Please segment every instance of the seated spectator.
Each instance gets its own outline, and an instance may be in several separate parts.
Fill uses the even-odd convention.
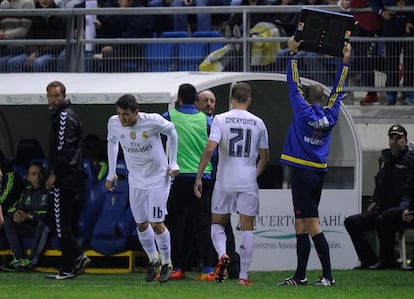
[[[239,37],[240,33],[236,32],[241,30],[243,18],[242,14],[238,13],[233,13],[230,17],[225,26],[225,36],[229,39],[232,35],[235,37]],[[247,14],[250,18],[250,28],[254,27],[257,23],[262,22],[273,22],[273,14],[267,14],[257,13],[255,14]],[[265,0],[242,0],[240,5],[266,5]],[[234,29],[235,26],[238,26],[238,29]],[[236,4],[231,4],[234,5]]]
[[[108,45],[103,48],[100,58],[105,59],[109,62],[106,64],[110,69],[104,69],[101,71],[112,72],[133,72],[143,70],[144,65],[140,63],[145,57],[144,49],[146,45],[142,44],[128,43],[130,44],[120,44]],[[127,39],[130,38],[151,38],[153,35],[155,23],[155,17],[152,15],[117,15],[119,27],[119,32],[115,35],[119,38]],[[136,7],[148,7],[148,0],[118,0],[119,7],[123,8]]]
[[[289,36],[289,37],[294,35],[296,30],[296,27],[299,15],[298,13],[277,13],[275,14],[274,15],[274,22],[282,33],[281,35],[284,36]],[[273,5],[279,5],[283,6],[290,5],[299,5],[300,3],[296,0],[278,0],[273,3]]]
[[[94,21],[94,25],[96,30],[96,39],[110,39],[119,38],[120,30],[120,18],[116,15],[99,15],[99,13]],[[111,61],[107,59],[102,59],[106,56],[112,51],[112,46],[109,44],[95,44],[95,50],[93,68],[95,72],[103,72],[112,71],[113,67]],[[96,3],[98,8],[106,8],[119,7],[117,0],[100,0]]]
[[[397,266],[394,254],[395,240],[395,231],[393,225],[391,229],[392,222],[388,222],[391,218],[395,220],[396,214],[400,215],[407,206],[402,199],[405,192],[405,185],[408,182],[414,168],[414,153],[408,149],[407,142],[407,131],[402,125],[392,125],[388,131],[389,143],[389,148],[382,150],[379,162],[379,171],[375,177],[375,188],[373,198],[366,212],[348,217],[344,222],[345,227],[350,236],[361,264],[357,269],[381,269],[394,268]],[[371,247],[365,234],[368,231],[377,231],[380,244],[379,258]]]
[[[63,67],[65,51],[65,44],[59,45],[39,45],[29,46],[26,53],[13,57],[8,62],[8,72],[14,72],[28,71],[37,72],[63,71]],[[28,39],[66,39],[66,16],[48,15],[34,16]],[[53,0],[40,0],[35,4],[37,9],[53,9],[57,7]]]
[[[377,43],[373,42],[358,42],[354,44],[354,66],[356,81],[360,81],[360,85],[370,87],[374,87],[374,71],[378,66]],[[367,37],[378,37],[380,34],[382,22],[381,21],[381,17],[376,13],[372,11],[368,12],[361,12],[355,11],[353,14],[356,21],[355,29],[352,35],[354,36]],[[340,0],[340,5],[343,9],[354,8],[354,9],[371,7],[369,6],[372,1],[364,0]],[[365,97],[360,102],[361,105],[370,105],[379,103],[378,96],[376,91],[367,92]]]
[[[0,151],[0,178],[1,182],[0,187],[0,230],[4,223],[4,217],[9,208],[19,199],[21,191],[23,190],[23,183],[21,178],[15,173],[7,162],[3,153]]]
[[[4,17],[0,18],[0,40],[25,39],[28,37],[29,31],[32,24],[32,19],[28,17],[23,17],[11,16],[9,17]],[[0,72],[7,72],[7,64],[10,58],[17,55],[24,53],[24,46],[0,45]],[[36,4],[31,0],[3,0],[0,4],[0,9],[34,9]]]
[[[167,15],[161,14],[154,17],[156,18],[154,30],[158,37],[162,32],[170,31],[174,31],[175,30],[173,20],[173,15]],[[171,7],[173,0],[150,0],[148,6],[151,7]]]
[[[272,69],[272,65],[275,61],[276,57],[276,53],[280,50],[280,42],[253,42],[251,46],[251,64],[254,68],[255,71],[268,71]],[[248,34],[252,37],[277,37],[281,35],[274,21],[275,14],[269,14],[256,13],[252,14],[248,14],[250,27]],[[238,13],[233,13],[229,19],[225,24],[224,29],[224,35],[227,39],[233,37],[239,39],[243,29],[243,21],[242,14]],[[235,49],[239,52],[234,58],[227,68],[231,71],[243,71],[241,69],[243,57],[242,51],[238,51],[242,49],[241,44],[233,43]],[[266,5],[265,0],[242,0],[240,5],[248,5],[252,6],[259,5]]]
[[[197,19],[196,26],[194,30],[190,30],[190,26],[189,17],[191,15],[185,14],[173,14],[174,31],[211,31],[211,14],[207,14],[196,14]],[[209,6],[209,0],[172,0],[170,6],[174,7],[193,6]]]
[[[33,270],[42,252],[48,236],[49,228],[46,224],[46,220],[48,203],[48,192],[44,187],[45,175],[43,165],[39,162],[31,162],[27,172],[27,179],[30,184],[22,192],[19,200],[8,210],[8,214],[5,218],[4,229],[12,252],[14,257],[10,264],[10,269],[18,271],[29,271]],[[23,237],[32,237],[33,239],[31,247],[30,256],[25,255],[24,249]]]
[[[384,49],[386,54],[386,58],[384,62],[384,71],[386,75],[386,87],[400,87],[401,79],[403,77],[402,82],[405,88],[414,86],[414,73],[411,68],[414,64],[414,47],[412,42],[398,40],[384,43]],[[414,21],[412,12],[405,9],[413,6],[414,1],[410,0],[382,0],[380,5],[373,9],[384,18],[383,22],[382,33],[383,37],[414,37]],[[397,91],[386,91],[386,105],[395,105],[397,100]],[[414,91],[411,90],[404,93],[403,101],[405,104],[414,105]],[[385,14],[383,6],[398,6],[398,9],[392,13],[391,17]],[[403,68],[401,68],[401,60],[400,62],[401,53],[404,53],[402,61]]]

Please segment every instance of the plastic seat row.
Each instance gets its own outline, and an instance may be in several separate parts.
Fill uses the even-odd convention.
[[[200,63],[210,53],[222,47],[222,43],[209,43],[205,42],[195,43],[187,43],[178,41],[171,43],[161,43],[147,44],[145,51],[147,67],[147,71],[153,72],[182,71],[198,71]],[[159,36],[162,38],[173,38],[182,39],[188,37],[188,33],[184,31],[173,31],[171,32],[164,32]],[[221,37],[221,34],[217,31],[197,31],[192,34],[192,38],[211,37]]]
[[[105,180],[98,181],[95,168],[90,160],[84,160],[84,166],[86,177],[85,186],[85,190],[81,197],[78,209],[78,219],[76,223],[75,233],[79,243],[84,249],[91,249],[99,253],[109,255],[120,253],[129,250],[136,250],[140,249],[135,228],[136,225],[129,207],[128,188],[128,172],[126,168],[125,162],[121,160],[117,164],[117,172],[119,180],[116,188],[113,192],[109,192],[105,187]],[[49,238],[47,245],[50,249],[59,249],[57,240],[52,232]],[[14,169],[23,179],[28,169],[22,165],[16,165]],[[41,161],[44,166],[47,170],[47,160],[43,158],[35,158],[31,160]],[[30,248],[31,241],[29,237],[24,243],[26,247]],[[2,244],[0,247],[5,248],[8,244]]]

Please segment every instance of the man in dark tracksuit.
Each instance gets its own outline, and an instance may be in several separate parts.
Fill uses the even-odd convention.
[[[343,93],[343,89],[346,85],[349,68],[348,64],[350,60],[351,50],[350,44],[346,44],[343,49],[343,62],[338,69],[334,83],[326,106],[322,105],[324,101],[324,92],[322,86],[318,84],[309,86],[307,95],[305,99],[299,76],[297,53],[300,43],[291,38],[288,42],[288,46],[291,52],[291,56],[288,62],[287,73],[287,80],[289,91],[289,97],[292,107],[294,116],[281,155],[281,162],[285,165],[290,166],[291,172],[292,195],[295,218],[295,229],[297,240],[297,268],[294,275],[282,281],[279,285],[307,285],[306,270],[311,247],[309,236],[311,237],[322,266],[322,277],[313,283],[313,286],[324,287],[331,287],[336,283],[332,275],[330,260],[329,246],[320,225],[318,209],[323,185],[323,179],[328,169],[327,163],[332,129],[335,125],[338,119]]]
[[[201,199],[195,197],[193,188],[198,166],[199,160],[207,142],[211,119],[203,113],[199,111],[195,105],[197,95],[195,87],[190,84],[181,84],[178,91],[178,107],[164,114],[164,117],[174,123],[178,137],[178,145],[177,162],[180,167],[180,172],[175,178],[172,184],[167,205],[168,214],[165,219],[171,233],[171,250],[173,269],[170,279],[181,279],[185,277],[185,259],[187,255],[188,242],[195,242],[185,237],[189,229],[194,229],[195,234],[199,236],[203,265],[203,270],[198,279],[203,280],[214,280],[214,261],[213,257],[214,251],[211,239],[211,205],[210,201],[212,189],[211,172],[212,166],[208,166],[203,176],[203,195]]]
[[[85,184],[85,177],[83,167],[83,162],[81,149],[82,133],[82,127],[81,122],[77,114],[71,105],[70,101],[66,99],[66,88],[61,82],[53,81],[47,87],[47,96],[49,108],[52,112],[51,119],[51,126],[49,140],[49,155],[48,159],[49,175],[45,185],[47,189],[52,191],[52,197],[51,201],[55,220],[55,228],[60,244],[62,252],[62,267],[57,274],[49,276],[47,278],[60,279],[65,279],[72,278],[83,272],[86,266],[90,263],[90,259],[86,256],[80,248],[75,238],[72,230],[73,212],[76,201]]]
[[[381,151],[381,155],[379,159],[379,171],[375,177],[375,188],[372,202],[368,207],[366,212],[348,217],[344,222],[344,224],[351,238],[361,264],[360,268],[380,269],[393,268],[397,266],[394,254],[396,228],[392,224],[395,217],[401,218],[401,214],[404,209],[409,207],[402,200],[408,180],[414,165],[414,152],[408,150],[407,141],[407,132],[403,126],[399,125],[392,125],[388,131],[389,141],[389,148]],[[380,243],[380,255],[379,260],[369,244],[365,231],[377,230]]]
[[[48,236],[49,228],[46,224],[46,219],[47,213],[49,192],[44,187],[44,182],[45,176],[43,166],[41,162],[30,162],[26,176],[29,184],[22,192],[20,198],[9,210],[5,220],[4,227],[10,248],[15,258],[10,263],[11,269],[19,271],[32,271],[34,268],[42,252]],[[30,256],[25,256],[23,238],[26,237],[32,237],[31,251]]]

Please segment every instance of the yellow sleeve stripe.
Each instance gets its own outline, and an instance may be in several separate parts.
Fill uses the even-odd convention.
[[[337,86],[334,94],[329,98],[328,104],[327,106],[331,108],[337,99],[340,92],[342,92],[343,88],[345,84],[346,79],[348,75],[349,68],[348,66],[344,66],[341,73],[340,79]]]
[[[292,59],[291,61],[292,77],[293,81],[296,82],[298,91],[303,97],[304,94],[302,88],[301,81],[300,83],[300,78],[298,68],[298,62],[296,59]]]
[[[286,155],[287,154],[281,154],[281,159],[292,162],[296,164],[307,166],[320,169],[324,169],[327,168],[327,163],[321,163],[313,162],[301,159]]]

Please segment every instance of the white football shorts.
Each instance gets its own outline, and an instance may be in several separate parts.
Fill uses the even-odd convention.
[[[133,216],[136,223],[153,222],[163,222],[167,213],[166,205],[169,193],[169,186],[165,188],[160,188],[148,190],[144,190],[130,187],[129,192],[129,199],[131,211]]]
[[[232,192],[227,191],[219,190],[215,188],[212,195],[211,212],[215,214],[229,214],[235,212],[248,216],[254,216],[258,215],[259,209],[259,204],[258,191],[254,191]]]

